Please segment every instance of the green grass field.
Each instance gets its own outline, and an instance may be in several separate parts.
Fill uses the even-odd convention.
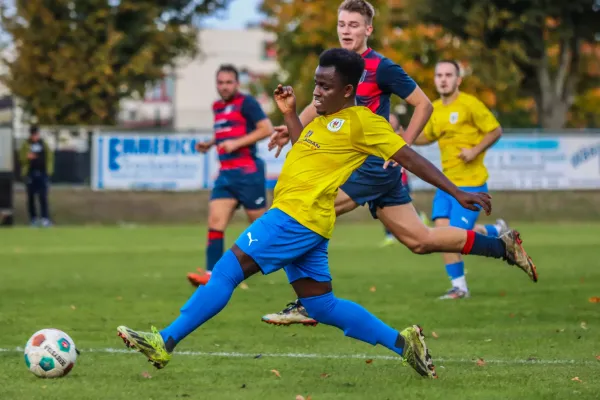
[[[127,353],[114,328],[122,323],[143,330],[154,324],[161,327],[170,322],[193,290],[184,275],[203,263],[204,227],[107,227],[35,229],[23,228],[0,230],[0,399],[200,399],[295,399],[298,394],[315,400],[328,399],[506,399],[596,399],[600,390],[600,303],[590,303],[589,297],[600,296],[600,225],[534,224],[519,226],[527,249],[538,265],[539,283],[533,284],[522,271],[494,260],[468,257],[467,267],[472,299],[445,303],[435,299],[449,287],[440,255],[415,256],[399,245],[383,249],[377,247],[382,234],[378,223],[338,225],[330,246],[330,259],[336,295],[359,302],[398,329],[417,322],[423,326],[441,379],[424,380],[408,367],[404,367],[385,349],[360,343],[329,327],[274,327],[260,322],[261,314],[277,311],[294,298],[283,272],[250,278],[247,289],[238,289],[227,309],[181,343],[169,367],[157,372],[137,353]],[[71,375],[59,380],[41,380],[28,373],[20,349],[34,331],[51,326],[68,332],[82,352]],[[243,229],[238,225],[229,231],[228,244]]]

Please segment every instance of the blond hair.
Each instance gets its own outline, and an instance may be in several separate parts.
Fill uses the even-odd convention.
[[[346,0],[338,7],[338,15],[341,11],[354,12],[358,13],[364,17],[367,25],[372,25],[375,12],[374,8],[368,1],[362,0]]]

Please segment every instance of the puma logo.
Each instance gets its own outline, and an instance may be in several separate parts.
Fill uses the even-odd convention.
[[[253,242],[257,242],[259,240],[257,239],[253,239],[252,236],[251,232],[248,232],[247,234],[249,241],[249,247]]]

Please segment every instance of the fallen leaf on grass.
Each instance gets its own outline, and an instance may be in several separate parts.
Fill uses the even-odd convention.
[[[297,395],[295,399],[296,400],[305,400],[305,397],[301,395]]]
[[[376,287],[374,286],[373,285],[370,289],[371,292],[375,292],[376,291]]]
[[[439,337],[437,333],[434,331],[432,331],[431,334],[432,337],[436,339]]]
[[[142,378],[150,379],[153,377],[147,372],[145,371],[141,373]]]
[[[123,297],[119,296],[115,299],[117,299],[119,301],[123,300]]]
[[[515,314],[514,313],[510,313],[509,316],[510,318],[514,318],[515,316]]]
[[[582,381],[579,377],[575,377],[570,380],[577,382],[582,382]]]
[[[482,358],[478,358],[476,362],[477,366],[483,366],[487,363]]]
[[[587,324],[585,321],[582,321],[580,325],[581,328],[585,330],[587,330],[588,329]]]
[[[243,282],[239,284],[239,288],[245,290],[246,290],[250,287],[244,282]]]
[[[322,378],[328,378],[330,375],[327,373],[323,373],[319,376]]]
[[[372,364],[373,363],[373,359],[367,359],[365,362],[368,364]]]
[[[500,297],[505,297],[506,296],[506,292],[504,291],[502,291],[499,293]]]
[[[279,371],[274,369],[269,372],[271,372],[275,374],[275,376],[278,376],[276,377],[281,378],[281,375]]]
[[[600,297],[594,296],[592,297],[590,297],[589,300],[590,303],[600,303]]]
[[[72,310],[76,310],[76,306],[75,305],[71,305],[70,307]]]
[[[584,279],[582,276],[579,281],[580,281],[581,285],[582,284],[584,283]]]
[[[599,362],[600,360],[600,355],[597,355],[596,358]]]

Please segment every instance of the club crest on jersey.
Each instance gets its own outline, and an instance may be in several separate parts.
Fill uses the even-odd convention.
[[[224,109],[223,113],[228,114],[228,113],[232,113],[234,109],[234,105],[227,105]]]
[[[329,123],[327,126],[328,130],[332,132],[336,132],[340,130],[345,121],[345,120],[337,118],[336,118],[329,122]]]
[[[449,118],[449,122],[452,124],[456,124],[458,122],[459,114],[458,112],[451,112]]]

